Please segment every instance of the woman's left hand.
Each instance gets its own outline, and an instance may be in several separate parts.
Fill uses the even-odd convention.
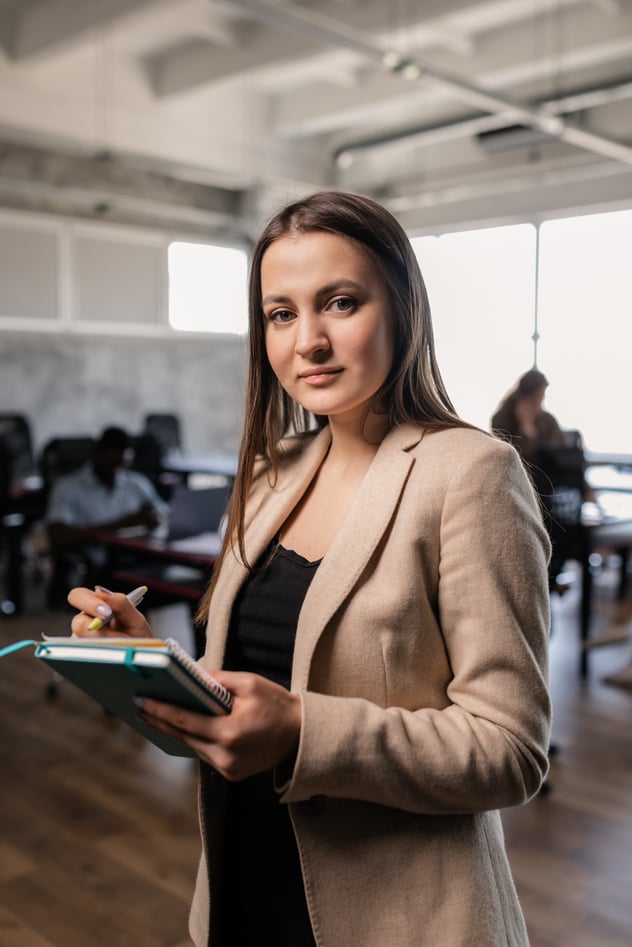
[[[199,713],[147,698],[139,709],[142,719],[155,728],[175,737],[192,748],[198,756],[230,781],[236,781],[272,768],[293,757],[297,751],[301,726],[301,701],[297,695],[259,675],[243,672],[211,671],[212,675],[233,694],[233,707],[230,715],[216,716]]]

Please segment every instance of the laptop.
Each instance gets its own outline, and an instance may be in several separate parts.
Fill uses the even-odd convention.
[[[208,532],[218,532],[230,495],[231,485],[198,489],[192,489],[184,485],[177,485],[174,489],[170,502],[170,517],[167,538],[169,542]]]

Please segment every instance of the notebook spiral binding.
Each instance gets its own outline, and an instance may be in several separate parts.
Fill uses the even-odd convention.
[[[232,709],[233,695],[221,683],[203,670],[200,666],[186,651],[177,640],[169,637],[165,639],[165,643],[170,653],[180,661],[191,675],[206,688],[212,691],[221,703],[223,703],[228,710]]]

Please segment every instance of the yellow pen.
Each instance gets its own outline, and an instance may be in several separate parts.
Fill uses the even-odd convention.
[[[141,603],[145,595],[148,590],[147,586],[143,585],[133,590],[126,596],[129,602],[135,607]],[[88,626],[88,630],[99,630],[108,624],[112,616],[110,618],[106,619],[95,617]]]

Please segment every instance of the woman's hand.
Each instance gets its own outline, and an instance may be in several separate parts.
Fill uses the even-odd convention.
[[[147,698],[143,699],[140,714],[147,723],[165,733],[175,737],[192,748],[198,756],[230,781],[236,781],[274,767],[293,758],[297,751],[301,726],[301,704],[299,696],[258,675],[242,672],[212,671],[212,675],[234,695],[233,711],[227,716],[213,716],[190,711]]]
[[[129,601],[124,593],[112,592],[99,586],[94,590],[79,587],[71,590],[67,598],[68,602],[80,611],[72,620],[71,627],[73,634],[82,637],[126,636],[135,637],[153,637],[153,633],[145,618]],[[90,630],[89,625],[96,617],[108,623],[101,628]]]

